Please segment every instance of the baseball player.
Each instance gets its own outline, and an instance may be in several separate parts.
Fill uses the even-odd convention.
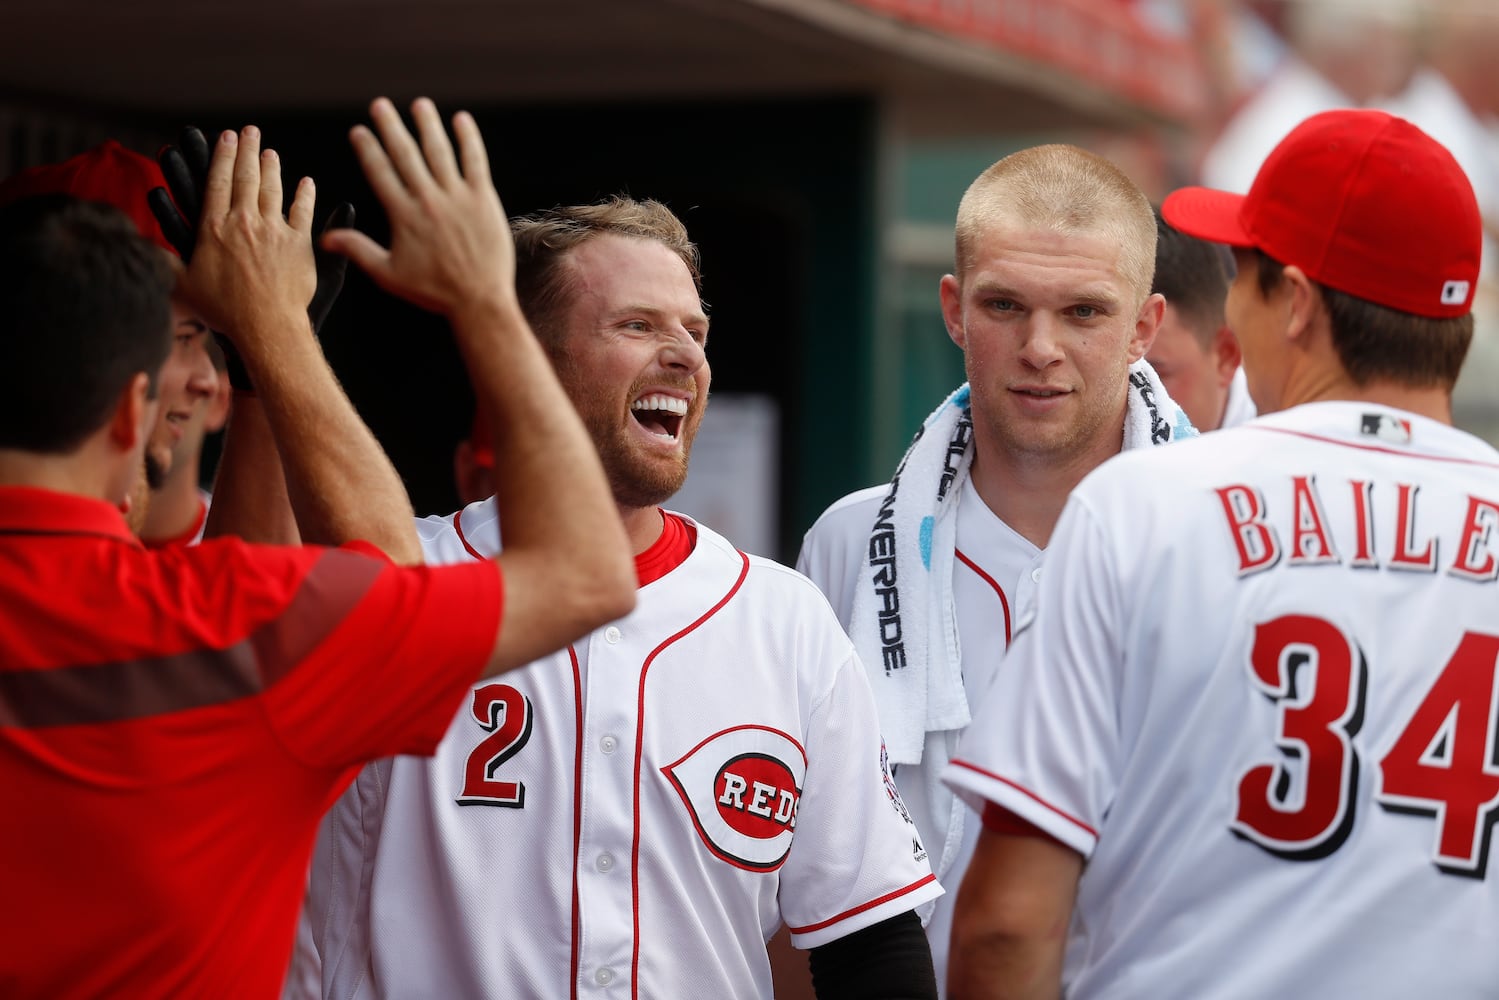
[[[1200,432],[1235,426],[1257,415],[1248,393],[1237,339],[1225,320],[1224,305],[1234,266],[1227,248],[1190,237],[1169,226],[1156,211],[1158,235],[1153,290],[1165,298],[1165,312],[1160,329],[1146,357],[1170,393]]]
[[[146,489],[139,490],[126,516],[136,531],[144,527],[151,492],[162,488],[188,427],[204,420],[217,392],[218,376],[208,350],[210,335],[201,317],[179,296],[172,297],[173,344],[159,378],[159,418],[144,454]],[[136,225],[140,234],[168,253],[176,253],[147,205],[147,192],[165,182],[159,164],[110,140],[63,162],[33,167],[0,182],[0,205],[32,195],[61,194],[106,203],[125,213]]]
[[[137,479],[158,406],[153,379],[170,351],[173,268],[118,210],[59,194],[24,198],[0,209],[0,565],[0,855],[8,859],[0,924],[0,991],[6,998],[275,996],[282,984],[318,818],[364,762],[389,753],[430,753],[469,684],[627,610],[634,602],[623,532],[614,524],[603,473],[514,302],[509,234],[472,119],[457,118],[462,171],[430,102],[416,105],[421,149],[385,101],[373,109],[392,162],[368,130],[355,130],[355,144],[392,218],[389,251],[347,232],[328,237],[388,287],[447,315],[467,358],[481,404],[506,425],[547,407],[558,411],[521,446],[513,435],[495,440],[530,508],[504,508],[521,533],[497,560],[437,569],[415,566],[421,553],[407,507],[388,502],[401,481],[343,396],[312,335],[306,307],[316,288],[310,238],[313,186],[303,181],[284,219],[279,164],[253,128],[220,136],[209,173],[196,253],[175,287],[235,342],[265,397],[305,535],[348,546],[268,547],[225,538],[152,552],[130,535],[118,509]],[[586,533],[550,523],[558,510],[594,523]]]
[[[956,271],[939,286],[948,334],[963,351],[969,380],[930,416],[889,484],[854,493],[831,506],[807,533],[797,566],[823,589],[852,636],[871,677],[896,777],[939,879],[957,881],[978,836],[976,824],[938,778],[969,718],[969,702],[988,686],[1042,574],[1041,557],[1067,493],[1086,472],[1123,448],[1161,444],[1193,431],[1142,359],[1161,323],[1163,298],[1150,292],[1156,233],[1150,202],[1113,164],[1073,146],[1042,146],[1017,153],[991,166],[970,186],[957,211]],[[945,896],[923,912],[940,982],[945,963],[952,902]]]
[[[1094,472],[1074,490],[1053,537],[1033,619],[1022,621],[1011,652],[945,776],[983,814],[985,829],[958,897],[948,989],[954,997],[1383,997],[1493,995],[1498,971],[1499,889],[1487,867],[1499,792],[1494,753],[1498,706],[1499,451],[1449,426],[1452,388],[1470,341],[1481,237],[1476,198],[1452,155],[1410,123],[1377,111],[1335,111],[1309,118],[1274,150],[1246,196],[1189,188],[1166,198],[1164,217],[1183,232],[1234,246],[1238,269],[1226,303],[1254,396],[1271,416],[1169,449],[1126,455]]]
[[[215,339],[208,337],[208,350],[218,376],[217,387],[206,408],[194,414],[185,424],[182,437],[174,446],[171,464],[160,488],[154,491],[139,534],[145,544],[152,547],[197,544],[203,536],[212,495],[200,485],[204,475],[204,447],[206,438],[223,430],[228,421],[232,391],[224,367],[224,355]]]
[[[768,998],[772,993],[766,942],[784,922],[810,958],[822,997],[931,997],[936,988],[915,908],[941,893],[884,763],[874,706],[854,649],[816,588],[788,568],[740,552],[704,525],[660,507],[680,486],[708,396],[707,319],[699,297],[697,251],[677,218],[658,202],[617,198],[597,205],[561,208],[515,222],[519,287],[528,315],[601,454],[637,558],[638,609],[554,655],[474,689],[431,760],[399,757],[370,766],[332,810],[318,839],[307,916],[326,997],[434,996],[491,997]],[[494,502],[486,500],[421,525],[424,553],[433,564],[487,559],[501,547]],[[289,980],[317,982],[304,965]]]

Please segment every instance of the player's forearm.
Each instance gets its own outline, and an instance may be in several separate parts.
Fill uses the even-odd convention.
[[[962,881],[954,909],[947,988],[950,1000],[1056,1000],[1061,994],[1061,974],[1071,915],[1082,864],[1082,856],[1045,835],[998,833],[985,825]]]
[[[242,352],[275,441],[292,510],[303,542],[335,545],[358,539],[372,543],[398,564],[419,564],[422,560],[410,502],[398,473],[339,385],[308,325],[307,314],[287,311],[282,316],[269,315],[255,320],[283,331],[281,336],[244,338],[262,342],[258,347]]]
[[[1062,948],[1058,942],[1019,937],[1000,931],[984,931],[974,928],[960,938],[955,926],[951,950],[946,988],[949,1000],[1058,1000],[1061,996],[1061,968]]]
[[[513,567],[533,583],[522,592],[507,587],[506,620],[525,614],[531,594],[569,595],[565,605],[551,597],[545,626],[527,628],[527,648],[506,648],[506,659],[522,664],[633,608],[635,584],[633,561],[619,516],[594,446],[512,296],[502,294],[470,304],[450,316],[456,340],[468,368],[481,414],[488,421],[496,456],[496,498],[502,520],[506,571],[514,579]]]
[[[291,507],[279,453],[262,404],[255,394],[241,393],[236,395],[214,484],[214,497],[205,526],[204,537],[230,535],[261,544],[299,544],[301,539]]]

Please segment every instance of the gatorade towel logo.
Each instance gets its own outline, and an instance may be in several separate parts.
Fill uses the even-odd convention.
[[[717,733],[662,770],[682,800],[701,839],[714,855],[736,867],[759,872],[774,871],[783,863],[791,846],[806,767],[805,751],[794,739],[779,731],[759,726],[740,726]]]

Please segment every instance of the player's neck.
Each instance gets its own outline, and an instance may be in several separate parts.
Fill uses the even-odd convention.
[[[1117,436],[1105,436],[1067,456],[1042,453],[1021,453],[984,441],[975,424],[975,455],[970,472],[972,484],[989,509],[1010,528],[1040,548],[1045,548],[1062,509],[1073,488],[1091,471],[1122,448],[1123,434],[1122,424]]]
[[[1452,421],[1451,394],[1449,390],[1432,386],[1416,387],[1381,379],[1359,386],[1339,366],[1336,370],[1304,371],[1291,372],[1281,400],[1281,410],[1304,403],[1323,401],[1356,401],[1392,407],[1450,425]]]
[[[619,507],[620,515],[628,536],[633,554],[637,556],[649,549],[660,537],[664,527],[663,513],[660,507],[653,505],[648,507],[636,508]]]
[[[123,495],[124,487],[137,473],[126,474],[122,465],[119,469],[104,461],[91,442],[86,442],[80,451],[67,455],[40,454],[17,449],[0,449],[0,486],[26,486],[117,502],[116,493]]]

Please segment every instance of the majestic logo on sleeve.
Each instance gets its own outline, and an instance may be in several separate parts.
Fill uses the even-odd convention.
[[[662,770],[678,792],[707,848],[722,860],[748,870],[762,872],[775,870],[783,863],[791,845],[806,767],[804,748],[786,734],[761,726],[740,726],[717,733]]]

